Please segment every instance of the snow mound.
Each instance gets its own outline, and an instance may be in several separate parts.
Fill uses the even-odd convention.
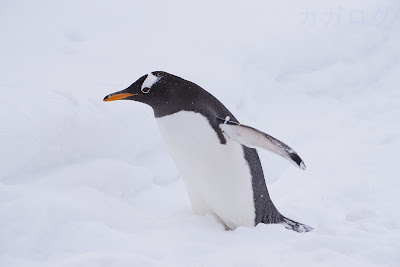
[[[294,266],[400,266],[400,215],[398,211],[400,179],[396,168],[400,143],[400,64],[399,1],[253,1],[244,3],[228,1],[202,1],[197,3],[177,1],[73,1],[2,1],[0,11],[0,59],[0,148],[0,266]],[[164,70],[199,84],[223,102],[241,122],[261,130],[289,144],[306,163],[307,171],[298,170],[277,157],[268,158],[268,153],[260,152],[272,200],[283,215],[314,227],[312,232],[301,234],[286,230],[282,225],[264,225],[227,231],[211,216],[200,217],[193,215],[184,185],[161,141],[150,107],[129,101],[102,102],[104,95],[124,89],[141,76],[154,70]]]

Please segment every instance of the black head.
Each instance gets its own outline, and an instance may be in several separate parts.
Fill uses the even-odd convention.
[[[210,124],[218,134],[222,145],[227,143],[218,125],[221,123],[218,118],[230,117],[231,121],[238,122],[236,119],[222,103],[213,96],[199,86],[191,82],[174,75],[160,71],[156,71],[143,76],[126,89],[118,92],[107,95],[103,101],[126,100],[133,100],[147,104],[153,108],[155,117],[161,117],[181,111],[192,111],[201,114],[207,118]]]
[[[209,97],[214,98],[200,87],[193,83],[165,72],[160,71],[156,71],[145,75],[140,78],[130,86],[124,90],[107,95],[104,99],[104,101],[124,100],[133,100],[147,104],[153,108],[156,117],[158,117],[177,112],[181,110],[194,110],[194,106]]]

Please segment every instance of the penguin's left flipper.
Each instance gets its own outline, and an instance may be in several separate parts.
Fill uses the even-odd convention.
[[[251,127],[221,118],[217,118],[218,121],[223,122],[219,126],[222,131],[230,138],[236,141],[245,146],[252,148],[263,148],[271,152],[273,152],[285,158],[297,167],[304,170],[307,169],[303,161],[294,150],[284,143],[273,137],[263,132]]]

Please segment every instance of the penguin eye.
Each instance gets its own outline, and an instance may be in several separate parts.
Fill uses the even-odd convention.
[[[146,94],[149,93],[150,89],[149,87],[145,87],[141,89],[142,92]]]

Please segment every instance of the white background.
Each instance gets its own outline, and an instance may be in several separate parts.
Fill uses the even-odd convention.
[[[363,1],[182,1],[1,1],[0,8],[0,266],[305,266],[400,266],[399,164],[400,132],[400,5],[397,0]],[[279,225],[260,225],[228,232],[211,216],[200,217],[193,214],[183,183],[159,136],[151,108],[131,101],[101,102],[105,95],[125,88],[141,76],[153,70],[163,70],[197,83],[222,101],[242,123],[255,127],[289,144],[305,161],[308,170],[300,171],[279,158],[272,164],[266,151],[260,153],[266,172],[269,191],[277,208],[286,216],[314,227],[314,231],[303,235],[290,231]]]

